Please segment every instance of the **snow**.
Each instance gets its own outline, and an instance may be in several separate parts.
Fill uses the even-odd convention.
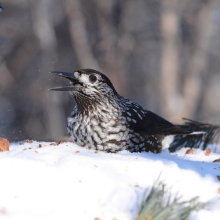
[[[216,178],[220,173],[220,163],[213,163],[213,160],[220,158],[220,152],[213,153],[216,146],[210,146],[212,152],[209,156],[205,156],[205,152],[199,149],[195,150],[193,154],[185,154],[187,148],[184,148],[175,153],[170,154],[166,148],[161,154],[145,153],[131,153],[127,151],[123,151],[115,154],[111,153],[98,152],[84,148],[70,142],[60,144],[55,146],[48,142],[38,142],[34,141],[33,143],[11,143],[10,151],[0,153],[0,220],[34,220],[63,219],[92,220],[96,218],[103,220],[134,220],[137,213],[137,209],[145,190],[150,188],[159,175],[171,189],[174,196],[177,193],[182,196],[183,200],[187,200],[198,195],[201,202],[211,202],[208,208],[192,213],[190,219],[197,220],[220,219],[220,194],[217,193],[220,186],[220,181]],[[39,143],[43,146],[39,148]]]

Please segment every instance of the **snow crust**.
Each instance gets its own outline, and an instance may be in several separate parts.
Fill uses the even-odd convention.
[[[195,150],[193,154],[185,154],[186,148],[182,149],[176,153],[170,154],[166,148],[161,154],[145,153],[131,153],[124,151],[115,154],[111,153],[97,152],[76,145],[70,142],[65,143],[55,146],[48,142],[38,142],[34,141],[33,143],[24,143],[22,146],[17,143],[12,143],[9,152],[0,152],[0,220],[34,220],[63,219],[92,220],[96,218],[103,220],[134,220],[137,213],[137,209],[145,190],[151,187],[160,174],[162,180],[170,186],[173,195],[179,194],[183,196],[183,200],[190,199],[195,196],[199,196],[201,202],[211,202],[207,209],[192,213],[190,219],[197,220],[220,219],[220,194],[217,193],[220,186],[220,182],[217,178],[220,173],[220,163],[213,163],[213,160],[220,158],[220,152],[205,156],[204,151],[199,149]],[[39,143],[43,146],[39,148]],[[215,146],[210,146],[214,150]]]

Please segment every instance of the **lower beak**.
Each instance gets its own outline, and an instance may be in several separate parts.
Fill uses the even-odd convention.
[[[67,86],[59,87],[51,88],[48,90],[57,91],[78,91],[79,90],[79,86],[69,85],[71,86]]]
[[[56,71],[52,71],[54,72],[50,72],[52,73],[59,76],[69,79],[72,83],[72,85],[65,86],[59,87],[51,88],[48,90],[59,91],[78,91],[81,86],[78,80],[78,79],[75,78],[74,73],[70,72],[64,72]]]

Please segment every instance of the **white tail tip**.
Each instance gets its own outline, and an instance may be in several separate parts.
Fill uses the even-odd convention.
[[[188,135],[194,135],[205,134],[207,132],[203,131],[196,131],[198,132],[193,132]]]

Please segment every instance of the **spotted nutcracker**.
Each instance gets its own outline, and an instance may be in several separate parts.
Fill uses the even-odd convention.
[[[130,100],[123,97],[118,94],[108,77],[102,73],[92,69],[81,69],[74,72],[66,72],[54,71],[53,74],[70,79],[70,85],[61,87],[52,88],[51,90],[60,91],[69,91],[71,96],[73,96],[76,102],[76,105],[67,120],[67,130],[73,141],[79,145],[87,146],[88,148],[108,152],[117,152],[122,150],[126,150],[133,152],[151,151],[155,153],[161,152],[162,148],[162,141],[167,135],[188,134],[191,132],[174,125],[161,117]]]

